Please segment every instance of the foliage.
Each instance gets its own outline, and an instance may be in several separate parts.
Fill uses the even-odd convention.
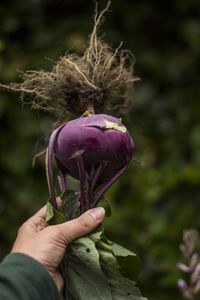
[[[63,299],[72,300],[98,299],[115,300],[129,299],[136,300],[147,300],[147,298],[142,297],[141,293],[136,284],[135,278],[138,271],[138,259],[135,253],[119,245],[108,240],[104,233],[103,225],[101,224],[96,230],[89,234],[77,239],[69,244],[66,250],[66,254],[61,264],[61,266],[65,283],[62,295]],[[80,194],[72,191],[66,191],[61,196],[62,203],[59,211],[54,208],[52,200],[47,202],[46,222],[50,225],[59,224],[72,219],[80,215],[80,211],[81,201],[79,201]],[[130,273],[129,265],[133,266]]]
[[[135,254],[118,245],[113,243],[107,239],[101,230],[98,231],[91,234],[91,235],[80,238],[70,244],[67,250],[66,262],[65,266],[67,266],[65,270],[66,276],[66,298],[71,300],[76,299],[95,299],[98,297],[99,299],[116,300],[126,299],[139,300],[148,300],[145,298],[141,297],[140,292],[132,278],[128,278],[127,276],[122,276],[120,270],[121,265],[118,260],[122,257],[126,260],[128,260],[134,264],[135,264]]]
[[[199,39],[200,27],[200,2],[195,0],[173,1],[143,1],[120,0],[112,2],[112,14],[108,15],[102,30],[106,32],[105,39],[116,47],[120,40],[124,41],[124,48],[132,49],[137,60],[136,67],[136,74],[143,79],[136,83],[133,108],[128,119],[123,121],[130,130],[136,145],[135,158],[142,161],[143,166],[132,163],[128,171],[108,193],[107,197],[111,203],[113,214],[105,223],[106,232],[112,240],[124,245],[138,254],[142,263],[142,267],[139,283],[146,298],[160,300],[181,299],[176,284],[179,274],[175,266],[180,256],[178,245],[184,228],[200,228],[199,210],[200,158],[200,105],[198,100],[200,96],[199,81],[200,43]],[[50,70],[52,66],[51,60],[55,60],[69,49],[81,53],[92,27],[92,18],[94,5],[92,1],[74,0],[45,0],[15,1],[8,0],[0,3],[0,81],[6,83],[17,80],[18,76],[17,70],[38,69]],[[33,170],[31,164],[32,157],[42,149],[52,128],[52,119],[48,114],[31,112],[26,106],[21,107],[15,96],[1,91],[0,112],[1,125],[0,130],[0,164],[1,168],[0,197],[0,246],[1,256],[8,252],[14,239],[18,226],[39,207],[45,203],[48,196],[43,160],[38,160]]]
[[[200,284],[200,268],[199,255],[197,251],[198,249],[198,245],[200,241],[199,238],[199,233],[196,231],[191,229],[189,230],[185,230],[183,233],[183,242],[180,246],[180,249],[182,253],[184,259],[184,263],[180,261],[177,265],[178,268],[187,275],[184,279],[180,278],[177,283],[183,298],[183,299],[187,299],[194,300],[199,298]]]

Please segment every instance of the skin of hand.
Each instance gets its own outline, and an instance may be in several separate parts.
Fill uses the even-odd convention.
[[[40,262],[45,267],[52,277],[58,289],[61,290],[63,286],[63,279],[59,269],[59,265],[63,259],[67,244],[79,237],[86,235],[95,229],[102,221],[105,215],[105,210],[101,207],[91,209],[86,212],[77,218],[61,224],[48,226],[45,221],[46,206],[45,206],[29,219],[19,228],[17,238],[10,253],[23,253],[30,256]]]

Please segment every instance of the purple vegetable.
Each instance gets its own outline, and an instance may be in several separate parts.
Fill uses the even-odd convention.
[[[52,161],[54,156],[60,172],[60,180],[63,193],[66,189],[66,175],[69,175],[76,179],[80,180],[81,189],[80,198],[80,208],[82,212],[97,205],[105,192],[117,179],[126,169],[133,153],[134,145],[131,137],[122,123],[120,119],[104,114],[94,114],[89,116],[83,116],[77,119],[68,122],[62,125],[53,132],[50,138],[47,154],[47,178],[51,197],[56,207],[56,196],[53,173]]]

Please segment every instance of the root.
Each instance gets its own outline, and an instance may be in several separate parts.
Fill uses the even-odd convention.
[[[34,109],[39,109],[54,112],[58,115],[60,119],[70,114],[81,115],[88,107],[93,106],[96,112],[105,112],[110,109],[116,108],[122,112],[125,107],[129,106],[132,101],[133,82],[139,79],[133,75],[134,60],[133,56],[129,51],[121,50],[122,43],[114,50],[97,35],[100,24],[101,25],[104,14],[108,11],[111,1],[108,1],[106,7],[98,15],[98,8],[96,3],[94,22],[94,27],[90,37],[88,46],[82,56],[67,53],[56,62],[50,72],[46,71],[26,71],[21,75],[22,83],[12,83],[8,85],[0,84],[0,88],[15,92],[20,92],[20,99],[25,103],[31,104]],[[114,100],[121,98],[117,105]]]

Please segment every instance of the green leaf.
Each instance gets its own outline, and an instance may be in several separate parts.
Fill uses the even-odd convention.
[[[114,243],[113,242],[112,249],[113,253],[115,256],[119,256],[124,257],[131,256],[136,257],[136,254],[129,250],[125,248],[118,244]]]
[[[78,216],[78,211],[79,205],[78,196],[75,192],[71,191],[67,191],[61,196],[62,204],[60,208],[60,210],[55,209],[53,206],[51,201],[49,200],[47,203],[46,217],[46,221],[49,225],[53,225],[62,223],[74,218]]]
[[[136,254],[129,250],[115,243],[113,243],[112,247],[112,251],[119,265],[121,274],[126,277],[130,279],[136,279],[139,272],[140,266],[140,262]],[[130,267],[131,265],[131,269]]]
[[[124,276],[120,273],[121,269],[121,266],[118,262],[118,258],[128,259],[129,264],[131,259],[135,259],[136,255],[132,252],[108,240],[103,233],[102,227],[88,236],[78,239],[69,245],[64,263],[65,277],[66,284],[65,299],[68,300],[125,300],[145,300],[136,286],[136,282]]]
[[[78,194],[73,191],[66,191],[61,197],[62,203],[61,210],[65,216],[66,220],[70,220],[76,218],[79,214],[79,205]]]
[[[66,299],[69,300],[96,300],[100,299],[105,300],[112,300],[110,288],[106,278],[101,269],[99,261],[99,255],[98,251],[95,246],[95,243],[91,240],[89,236],[85,236],[87,237],[80,238],[73,242],[68,246],[67,257],[64,268],[65,268],[66,292]]]
[[[140,290],[136,286],[136,282],[128,278],[123,276],[120,272],[120,267],[117,259],[114,254],[114,251],[120,256],[124,257],[133,256],[133,253],[126,249],[118,245],[108,243],[106,238],[103,235],[96,245],[99,253],[101,268],[103,272],[107,278],[111,290],[112,296],[112,300],[121,300],[125,299],[140,300],[146,300],[141,295]],[[112,249],[114,245],[114,250]]]
[[[50,225],[54,225],[66,222],[66,219],[63,213],[54,208],[50,201],[47,202],[46,217],[46,222]]]

